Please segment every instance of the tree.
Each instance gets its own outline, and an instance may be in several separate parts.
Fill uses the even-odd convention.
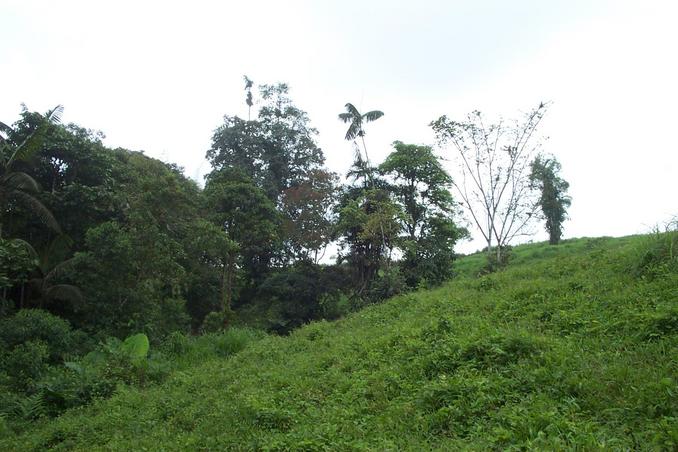
[[[540,144],[536,137],[536,131],[546,112],[548,106],[542,102],[538,107],[526,114],[523,119],[507,123],[502,120],[495,124],[486,124],[484,117],[479,111],[471,112],[463,122],[454,121],[443,116],[431,123],[439,144],[443,146],[450,145],[457,156],[460,175],[452,182],[462,201],[462,205],[470,215],[487,244],[488,258],[493,256],[499,266],[506,258],[504,250],[515,237],[529,234],[528,227],[537,208],[529,178],[530,162]]]
[[[223,326],[226,327],[228,321],[232,316],[232,301],[234,297],[236,264],[238,249],[238,244],[230,239],[223,227],[219,227],[205,220],[197,220],[192,226],[192,235],[187,247],[191,255],[197,256],[202,263],[217,269],[219,275],[220,297],[220,307],[223,317]]]
[[[253,81],[251,80],[246,76],[244,76],[246,96],[246,103],[248,106],[248,121],[251,120],[251,108],[253,105],[253,97],[251,89],[252,89],[253,85]]]
[[[553,156],[548,157],[539,155],[531,162],[530,180],[534,187],[538,189],[540,193],[538,203],[545,221],[545,228],[549,235],[549,243],[553,245],[558,244],[562,235],[562,225],[567,216],[567,209],[571,204],[571,198],[566,194],[570,184],[560,177],[561,165]]]
[[[290,249],[289,254],[298,260],[309,260],[317,264],[324,254],[324,250],[333,238],[334,217],[333,213],[334,199],[334,194],[337,188],[337,175],[321,168],[310,173],[307,180],[285,190],[281,200],[281,210],[283,214],[282,225],[285,244]]]
[[[382,268],[382,263],[396,244],[401,228],[401,218],[403,214],[399,206],[394,203],[388,190],[381,188],[347,187],[337,208],[338,212],[337,234],[341,236],[340,247],[347,252],[339,260],[348,262],[353,271],[353,285],[357,294],[361,295],[368,289]]]
[[[403,268],[408,285],[415,288],[423,279],[435,285],[452,276],[453,247],[457,240],[464,236],[464,230],[457,227],[453,219],[454,207],[452,196],[450,192],[452,181],[429,146],[418,146],[397,141],[393,143],[395,149],[379,167],[380,171],[391,178],[390,190],[405,213],[402,218],[402,224],[405,235],[399,242],[404,255]]]
[[[18,239],[12,239],[8,240],[0,237],[0,301],[5,302],[8,296],[8,290],[15,286],[20,285],[23,293],[24,285],[37,266],[37,257],[35,251],[29,244],[22,240]],[[0,318],[8,307],[0,303]]]
[[[342,122],[349,124],[345,137],[346,141],[354,141],[359,137],[361,139],[365,156],[365,161],[369,169],[370,164],[364,137],[366,133],[364,128],[364,124],[375,121],[384,115],[383,111],[373,110],[362,115],[352,103],[345,104],[346,112],[337,115]]]
[[[352,171],[354,175],[362,174],[366,189],[368,185],[374,190],[374,171],[370,163],[365,141],[365,130],[363,124],[375,121],[384,115],[383,111],[373,110],[362,115],[352,103],[345,104],[346,112],[338,114],[338,117],[342,122],[350,124],[345,136],[346,141],[352,141],[356,151],[355,159]],[[386,251],[388,248],[386,241],[386,235],[383,225],[379,224],[382,240],[382,250]],[[355,141],[359,137],[361,139],[365,156],[364,162],[361,156],[359,147]]]
[[[272,201],[267,197],[265,192],[240,170],[232,168],[210,173],[205,188],[206,201],[212,222],[225,232],[229,240],[238,244],[239,254],[239,266],[242,270],[246,284],[251,289],[266,276],[270,269],[272,261],[280,249],[279,224],[279,215]]]
[[[223,125],[214,132],[211,147],[206,154],[215,172],[228,168],[236,168],[252,179],[255,185],[263,189],[271,200],[277,205],[284,191],[308,179],[309,173],[323,167],[324,155],[315,141],[317,130],[311,127],[306,113],[294,105],[289,96],[289,88],[286,84],[260,85],[261,107],[255,120],[244,120],[236,116],[225,116]]]
[[[452,181],[429,146],[418,146],[397,141],[393,143],[395,149],[379,167],[381,172],[392,177],[394,182],[390,188],[402,205],[406,215],[404,223],[404,227],[410,239],[414,240],[422,231],[429,216],[435,211],[446,214],[450,214],[453,208],[452,197],[449,191]]]
[[[85,329],[104,332],[118,336],[124,336],[136,331],[146,331],[158,338],[161,326],[165,330],[165,315],[169,309],[175,314],[185,313],[182,301],[176,302],[186,279],[186,272],[179,262],[183,253],[181,245],[163,232],[150,214],[142,212],[133,212],[127,222],[122,224],[114,221],[103,223],[87,232],[84,250],[75,254],[70,279],[82,290],[85,300],[82,307],[73,317],[73,323]]]
[[[0,123],[0,238],[2,234],[2,227],[3,217],[5,213],[12,210],[12,204],[17,203],[28,209],[37,216],[48,226],[54,230],[60,232],[59,226],[52,214],[35,196],[40,190],[36,181],[27,173],[17,169],[18,165],[33,156],[40,148],[46,130],[51,123],[58,123],[64,108],[59,105],[40,118],[38,123],[29,131],[16,130],[4,123]]]
[[[41,309],[57,300],[67,301],[73,304],[81,303],[83,300],[83,296],[79,288],[70,284],[56,283],[57,280],[72,267],[75,262],[73,258],[68,259],[64,258],[69,251],[72,242],[66,235],[60,235],[55,238],[43,252],[38,263],[36,275],[27,282],[30,290],[30,298],[37,299],[37,305]],[[23,308],[23,299],[21,299],[20,304]]]

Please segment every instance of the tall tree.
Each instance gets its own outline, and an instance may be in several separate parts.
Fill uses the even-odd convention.
[[[450,190],[453,181],[443,168],[430,146],[420,146],[397,141],[393,143],[395,149],[379,167],[380,171],[391,178],[390,188],[405,214],[402,218],[402,223],[405,234],[400,241],[404,259],[403,264],[408,285],[415,287],[424,281],[431,284],[438,284],[452,275],[452,264],[454,257],[453,247],[457,240],[464,236],[465,231],[454,223],[454,205]]]
[[[347,252],[340,256],[340,261],[347,261],[354,272],[354,286],[358,295],[362,295],[370,286],[382,268],[382,264],[396,245],[401,228],[402,211],[398,205],[394,203],[388,191],[381,189],[366,189],[352,190],[348,189],[338,207],[338,217],[337,232],[341,236],[340,247]]]
[[[566,194],[570,184],[560,177],[561,165],[554,156],[548,156],[539,155],[531,162],[530,182],[538,189],[540,193],[538,203],[545,221],[545,228],[549,235],[549,243],[553,245],[558,244],[562,235],[562,225],[567,216],[567,210],[571,204],[571,198]]]
[[[324,155],[315,141],[317,130],[310,126],[307,113],[295,106],[289,96],[289,88],[286,84],[260,85],[260,108],[256,118],[248,121],[235,116],[224,116],[224,123],[213,133],[212,144],[206,155],[215,172],[227,168],[237,168],[251,178],[255,184],[265,190],[268,197],[277,205],[284,190],[294,186],[300,182],[308,179],[309,173],[323,167]]]
[[[252,93],[253,81],[246,76],[244,76],[246,96],[246,103],[248,107],[248,121],[251,120],[251,109],[253,105],[253,97]]]
[[[209,212],[214,224],[221,228],[226,234],[229,240],[237,244],[239,257],[237,265],[241,270],[246,292],[243,302],[247,299],[256,286],[270,271],[272,263],[280,249],[280,218],[275,206],[263,190],[259,187],[245,174],[237,169],[230,168],[217,172],[212,172],[207,179],[205,193]]]
[[[364,124],[375,121],[384,115],[383,111],[375,110],[369,111],[362,115],[352,103],[347,103],[345,106],[346,112],[337,115],[342,122],[349,124],[345,137],[346,141],[354,141],[359,137],[362,143],[365,156],[365,161],[368,167],[370,166],[369,158],[364,138],[366,133],[364,128]]]
[[[41,219],[44,223],[55,231],[60,232],[59,226],[52,214],[35,195],[40,191],[37,182],[27,173],[17,168],[24,163],[40,149],[47,129],[51,123],[58,123],[64,108],[60,105],[39,117],[39,122],[30,130],[16,130],[4,123],[0,123],[0,238],[2,234],[2,225],[5,215],[12,210],[12,204],[19,204]]]
[[[404,227],[410,239],[414,240],[422,231],[429,216],[436,212],[444,214],[451,214],[453,208],[452,197],[449,191],[452,181],[429,146],[420,146],[397,141],[393,143],[395,149],[379,167],[380,171],[394,180],[390,187],[406,213]]]
[[[244,183],[240,188],[257,196],[262,192],[269,200],[263,206],[273,209],[273,213],[264,225],[274,225],[275,240],[266,240],[262,243],[259,269],[262,275],[275,264],[286,265],[297,260],[316,259],[331,238],[330,218],[336,176],[324,168],[324,154],[316,142],[317,131],[311,125],[307,114],[293,103],[286,84],[259,85],[258,114],[251,120],[243,120],[235,116],[224,116],[224,124],[214,132],[211,149],[206,154],[214,169],[208,178],[208,185],[226,182],[223,175],[228,174],[235,178],[226,185],[233,189],[235,183]],[[251,252],[258,247],[248,245],[248,240],[242,241],[237,238],[230,237],[242,245],[241,252],[245,261],[243,269],[248,267],[255,257]],[[241,198],[239,191],[228,192],[237,199]],[[252,100],[247,97],[248,107]],[[246,79],[246,88],[251,83]]]
[[[226,230],[205,220],[197,220],[193,225],[191,239],[187,244],[188,252],[193,256],[198,258],[202,264],[210,266],[216,269],[219,275],[220,309],[223,315],[224,328],[231,317],[233,301],[236,283],[236,267],[239,247],[237,243],[230,239]],[[213,310],[208,307],[208,312]],[[208,313],[202,311],[203,315]]]
[[[281,204],[283,235],[286,246],[290,248],[289,254],[298,260],[308,260],[317,263],[324,256],[324,251],[333,238],[334,217],[333,213],[334,195],[337,188],[337,175],[321,168],[310,173],[307,180],[285,190],[282,197]]]
[[[460,197],[464,208],[470,215],[487,244],[488,258],[493,256],[499,266],[505,259],[504,250],[515,237],[529,234],[529,224],[538,207],[533,195],[529,178],[530,162],[541,144],[535,134],[547,110],[547,105],[543,103],[526,114],[522,120],[511,122],[500,121],[495,124],[487,124],[482,114],[478,111],[473,112],[461,123],[442,116],[431,124],[440,145],[450,145],[457,157],[459,175],[452,183]]]
[[[364,124],[375,121],[385,114],[379,110],[373,110],[363,114],[350,102],[345,105],[346,112],[338,114],[338,118],[343,122],[349,124],[345,137],[346,141],[352,141],[356,151],[353,173],[362,175],[364,179],[366,189],[369,185],[373,190],[375,185],[374,178],[374,171],[370,163],[365,141],[365,133]],[[382,250],[385,252],[388,248],[386,241],[386,233],[383,225],[379,224],[382,240]],[[363,161],[360,153],[360,149],[356,142],[357,137],[360,137],[362,143],[365,156],[365,160]],[[390,258],[390,255],[387,261],[387,266]]]

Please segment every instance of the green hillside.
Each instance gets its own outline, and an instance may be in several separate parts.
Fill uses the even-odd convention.
[[[113,398],[71,411],[54,420],[39,421],[28,431],[0,440],[0,450],[41,450],[46,448],[88,450],[381,450],[594,449],[675,450],[678,446],[678,273],[669,235],[620,238],[575,239],[556,246],[537,244],[516,247],[511,265],[505,271],[478,277],[484,256],[468,256],[457,263],[458,278],[438,289],[410,293],[370,307],[339,321],[314,323],[293,332],[289,337],[265,337],[228,359],[212,359],[201,365],[173,373],[164,383],[144,389],[121,387]]]

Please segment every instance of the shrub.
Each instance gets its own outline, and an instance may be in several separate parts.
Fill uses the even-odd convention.
[[[390,265],[392,266],[378,270],[376,278],[370,284],[366,292],[363,296],[364,301],[368,303],[375,303],[405,292],[407,289],[405,278],[400,269],[397,265]]]
[[[320,296],[319,303],[322,318],[328,320],[336,320],[348,314],[351,308],[350,301],[346,295],[339,291],[336,291],[331,293],[327,293]]]
[[[214,311],[209,313],[205,318],[202,325],[201,330],[204,333],[215,333],[221,331],[223,331],[234,318],[236,314],[231,309],[226,312],[222,311]]]
[[[632,267],[633,273],[637,276],[652,279],[671,273],[678,272],[678,218],[668,223],[663,233],[657,226],[653,232],[645,237],[638,249]]]
[[[35,392],[41,396],[47,414],[56,415],[69,408],[89,403],[92,399],[111,396],[119,383],[141,385],[162,380],[169,373],[169,366],[162,356],[158,354],[149,355],[150,346],[147,336],[143,334],[136,334],[123,341],[111,337],[97,349],[89,353],[79,360],[66,362],[63,367],[51,367],[40,381],[35,384]]]
[[[160,340],[165,337],[176,331],[183,332],[189,332],[191,324],[191,318],[187,311],[185,300],[178,298],[166,298],[159,303],[159,308],[157,314],[157,318],[148,326],[154,340]]]
[[[49,357],[49,347],[44,341],[38,340],[30,340],[16,346],[2,355],[2,366],[9,377],[10,386],[17,391],[23,391],[32,389],[36,382],[43,374],[47,370]]]
[[[29,341],[42,341],[46,347],[48,361],[52,363],[60,362],[63,357],[73,352],[72,348],[74,340],[73,332],[68,322],[45,311],[34,309],[20,310],[13,316],[0,321],[0,346],[6,349],[11,349]]]
[[[256,331],[248,328],[231,328],[219,334],[214,334],[206,335],[205,339],[213,351],[212,354],[224,357],[230,356],[244,349],[249,343],[262,337],[262,333]]]
[[[513,248],[510,246],[503,246],[501,252],[499,260],[497,257],[496,252],[492,251],[487,254],[487,261],[485,266],[481,271],[482,274],[492,273],[500,270],[506,267],[513,256]],[[486,253],[487,249],[484,250]]]

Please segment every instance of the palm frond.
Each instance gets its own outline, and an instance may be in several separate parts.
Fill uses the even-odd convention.
[[[64,262],[65,256],[69,254],[71,248],[74,242],[70,237],[65,234],[57,235],[49,244],[48,247],[44,250],[40,259],[40,267],[43,273],[44,274],[48,273],[51,269]]]
[[[47,112],[40,123],[24,140],[19,146],[17,146],[7,163],[7,167],[10,167],[15,161],[28,159],[40,149],[43,143],[44,135],[50,124],[58,124],[61,120],[61,115],[63,112],[63,106],[57,105],[55,108]]]
[[[76,261],[74,258],[70,258],[54,266],[44,277],[45,281],[48,283],[57,278],[68,272],[74,265]]]
[[[349,127],[345,136],[345,139],[350,141],[354,139],[360,135],[362,129],[361,124],[361,122],[359,122],[353,121]]]
[[[345,103],[345,107],[347,111],[347,112],[355,117],[361,117],[361,115],[357,108],[351,103],[347,103],[346,105]]]
[[[32,193],[36,193],[40,191],[38,184],[31,176],[23,172],[12,171],[4,175],[0,179],[0,184],[7,190],[14,189]]]
[[[79,288],[75,286],[66,284],[60,284],[49,287],[44,294],[45,299],[49,301],[60,300],[74,302],[82,302],[84,299],[83,295]]]
[[[21,398],[15,401],[12,411],[18,417],[26,421],[36,419],[44,415],[46,410],[45,403],[42,393],[37,393],[32,395]]]
[[[338,115],[338,116],[341,121],[345,123],[350,123],[352,120],[353,122],[354,117],[352,114],[348,113],[342,113]]]
[[[42,222],[57,233],[61,233],[61,230],[56,220],[51,212],[36,198],[30,194],[21,190],[14,190],[9,193],[9,196],[22,204],[30,210],[37,216],[39,217]]]
[[[63,105],[59,104],[45,115],[45,119],[49,122],[57,124],[61,122],[61,116],[63,113],[64,109]]]
[[[9,126],[6,124],[2,122],[0,122],[0,132],[4,133],[7,135],[11,134],[13,131],[13,129]],[[1,139],[2,139],[1,135],[0,138]]]
[[[11,239],[12,242],[21,244],[28,252],[32,258],[37,260],[38,259],[38,255],[32,245],[31,245],[27,242],[21,239]]]
[[[364,118],[366,122],[371,122],[376,120],[382,117],[385,114],[381,111],[377,110],[373,110],[364,114],[362,117]]]
[[[30,134],[26,138],[20,145],[16,147],[7,164],[7,167],[10,167],[17,161],[23,160],[24,161],[28,159],[33,155],[41,148],[43,141],[44,133],[47,127],[47,124],[43,122]]]

